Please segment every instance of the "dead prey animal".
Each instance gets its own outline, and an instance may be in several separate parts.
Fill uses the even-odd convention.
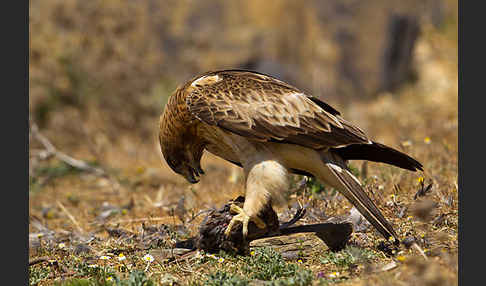
[[[260,213],[259,218],[264,222],[265,227],[261,228],[252,222],[249,223],[249,232],[247,237],[242,236],[242,226],[239,224],[231,228],[229,235],[225,235],[225,230],[233,217],[231,209],[231,206],[243,207],[244,197],[241,196],[226,204],[222,208],[211,210],[200,224],[198,234],[196,237],[176,243],[176,248],[197,249],[218,253],[221,250],[243,254],[248,253],[250,244],[253,240],[278,236],[285,240],[283,236],[299,233],[314,233],[328,246],[331,251],[337,251],[342,249],[346,244],[350,238],[353,230],[353,223],[349,221],[349,217],[332,217],[321,223],[317,224],[292,226],[297,222],[306,214],[306,208],[297,208],[294,216],[290,221],[280,224],[277,215],[268,203]]]

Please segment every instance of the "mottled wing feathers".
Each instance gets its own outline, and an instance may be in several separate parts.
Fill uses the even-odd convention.
[[[369,141],[362,131],[341,118],[339,112],[330,106],[316,98],[308,96],[292,86],[271,77],[262,74],[244,71],[219,71],[221,72],[208,73],[194,80],[190,85],[186,86],[187,92],[186,102],[190,113],[198,119],[208,124],[218,126],[229,131],[255,140],[266,141],[277,141],[296,144],[317,149],[329,147],[336,147],[359,143],[368,143]]]

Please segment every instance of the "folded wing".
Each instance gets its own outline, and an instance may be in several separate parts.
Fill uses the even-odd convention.
[[[315,149],[321,149],[331,147],[340,147],[360,143],[371,143],[362,130],[341,118],[338,111],[316,98],[306,95],[294,87],[271,77],[261,74],[242,71],[223,71],[205,76],[219,77],[209,84],[199,84],[195,81],[186,100],[190,112],[198,119],[208,124],[218,126],[226,130],[251,139],[262,141],[273,141],[296,144]]]

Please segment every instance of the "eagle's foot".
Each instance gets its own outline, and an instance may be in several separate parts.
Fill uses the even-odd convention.
[[[236,222],[241,222],[243,226],[243,237],[246,238],[248,233],[248,225],[250,221],[250,220],[254,222],[257,227],[263,229],[267,226],[266,225],[258,216],[251,217],[241,208],[235,204],[231,204],[230,209],[230,211],[237,214],[232,219],[226,229],[224,234],[225,234],[228,238],[230,234],[233,227]]]

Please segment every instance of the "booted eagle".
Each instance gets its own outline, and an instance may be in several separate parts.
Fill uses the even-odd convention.
[[[366,160],[385,163],[412,171],[423,170],[419,162],[403,153],[387,146],[370,140],[361,129],[342,118],[339,112],[329,105],[315,97],[306,94],[294,87],[270,76],[255,72],[240,70],[211,71],[198,76],[179,87],[169,99],[161,116],[159,137],[162,154],[172,170],[183,176],[191,183],[197,183],[200,175],[204,174],[200,162],[204,149],[243,168],[245,176],[246,190],[243,208],[232,207],[238,214],[234,216],[226,230],[227,235],[236,222],[243,223],[243,236],[247,236],[249,220],[262,229],[266,225],[257,215],[268,202],[274,205],[284,202],[283,194],[289,189],[289,173],[313,176],[323,183],[339,190],[384,237],[399,240],[394,229],[367,195],[358,179],[352,174],[347,166],[347,160]]]

